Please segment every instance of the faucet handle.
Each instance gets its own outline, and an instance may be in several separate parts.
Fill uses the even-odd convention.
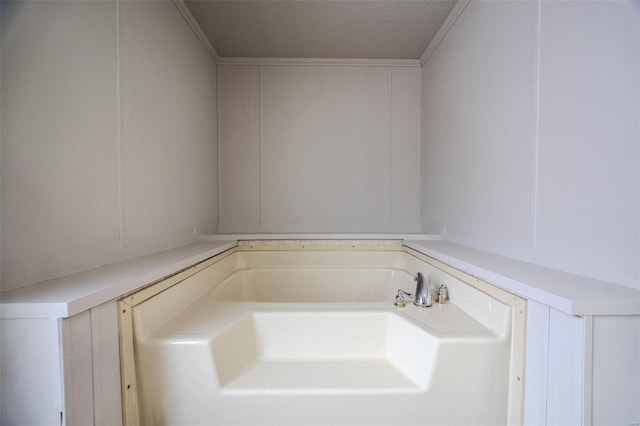
[[[405,291],[399,288],[395,299],[394,305],[401,308],[405,306],[406,305],[405,303],[404,296],[410,297],[414,296],[412,294]]]
[[[437,295],[436,300],[437,303],[444,304],[448,302],[449,300],[448,290],[446,285],[445,284],[441,284],[438,291]]]

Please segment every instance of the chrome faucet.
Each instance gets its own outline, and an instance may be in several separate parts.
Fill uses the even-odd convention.
[[[425,307],[430,307],[432,304],[432,300],[431,295],[428,284],[424,278],[422,273],[418,272],[414,279],[417,282],[415,294],[414,303],[416,306]]]

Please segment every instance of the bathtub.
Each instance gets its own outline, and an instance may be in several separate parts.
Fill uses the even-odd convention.
[[[519,297],[453,269],[405,247],[322,247],[283,250],[281,245],[240,246],[120,300],[122,380],[126,424],[197,425],[397,425],[521,424],[522,412],[525,301]],[[414,292],[414,274],[422,271],[433,292],[441,284],[448,285],[450,302],[422,309],[408,302],[402,309],[393,304],[398,289]]]

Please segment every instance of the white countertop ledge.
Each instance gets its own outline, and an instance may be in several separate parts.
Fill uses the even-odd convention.
[[[588,315],[640,315],[640,290],[569,273],[485,252],[457,244],[441,241],[425,241],[405,240],[404,245],[490,283],[568,314],[581,316]]]
[[[238,245],[236,240],[218,240],[214,241],[201,241],[146,256],[21,287],[4,291],[0,295],[0,318],[5,319],[32,318],[66,318],[117,298],[216,255]]]
[[[437,240],[437,236],[430,235],[384,234],[236,234],[230,235],[203,236],[201,241],[147,256],[14,289],[7,290],[0,293],[0,319],[34,318],[66,318],[120,297],[234,247],[238,244],[238,240],[281,239],[367,239],[371,240],[402,239],[404,245],[449,265],[507,290],[571,315],[640,315],[640,290],[560,271],[451,243]]]

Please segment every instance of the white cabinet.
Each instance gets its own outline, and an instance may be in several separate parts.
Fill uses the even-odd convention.
[[[1,372],[0,424],[5,425],[122,425],[117,317],[116,302],[109,302],[65,319],[2,319]]]
[[[640,326],[640,316],[623,315],[613,316],[572,316],[531,300],[528,303],[525,391],[525,408],[524,425],[544,425],[552,426],[577,425],[631,425],[636,426],[640,424]]]

